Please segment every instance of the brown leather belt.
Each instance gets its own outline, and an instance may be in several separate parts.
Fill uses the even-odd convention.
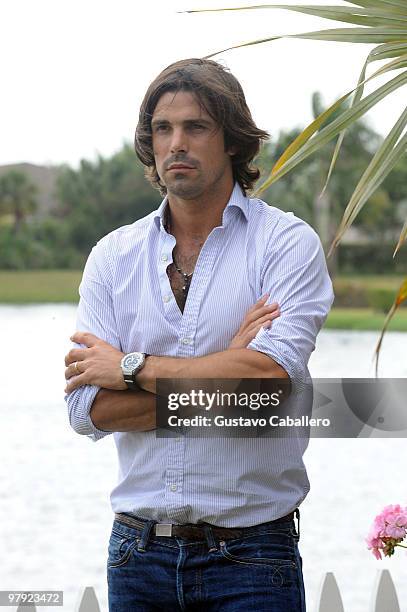
[[[177,537],[194,541],[199,541],[205,539],[204,524],[186,524],[182,525],[161,523],[156,523],[153,528],[153,532],[156,536],[171,537]],[[213,535],[222,540],[240,538],[245,530],[250,531],[251,527],[231,528],[218,527],[210,525]],[[116,513],[114,518],[118,521],[128,526],[139,529],[143,529],[147,521],[134,518],[124,513]],[[267,525],[273,525],[288,521],[293,520],[295,512],[291,512],[290,514],[267,523]]]

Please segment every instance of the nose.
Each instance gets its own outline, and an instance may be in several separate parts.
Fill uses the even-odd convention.
[[[181,128],[174,128],[172,135],[171,142],[171,153],[174,154],[180,152],[187,152],[188,148],[187,139],[185,131]]]

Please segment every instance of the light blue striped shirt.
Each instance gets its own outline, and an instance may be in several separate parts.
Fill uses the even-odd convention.
[[[309,376],[307,364],[317,336],[333,301],[333,293],[320,240],[312,228],[291,213],[286,213],[257,199],[246,198],[236,183],[223,215],[222,225],[213,229],[202,248],[197,261],[183,314],[177,305],[166,273],[176,241],[164,228],[163,217],[167,199],[154,212],[130,225],[115,230],[99,241],[89,256],[82,279],[76,329],[93,333],[124,352],[139,351],[150,354],[189,358],[226,350],[249,308],[266,292],[270,293],[269,302],[279,302],[281,313],[269,329],[262,329],[247,347],[269,355],[284,368],[295,385]],[[300,504],[310,488],[302,457],[308,442],[307,438],[157,438],[155,432],[113,432],[119,459],[119,482],[110,495],[113,512],[128,512],[163,522],[183,523],[204,521],[223,527],[248,526],[272,520],[288,513]],[[76,389],[66,397],[70,422],[75,431],[97,440],[109,434],[96,428],[88,415],[99,387],[88,385]]]

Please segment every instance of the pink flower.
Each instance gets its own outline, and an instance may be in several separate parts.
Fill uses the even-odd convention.
[[[395,546],[404,546],[400,544],[407,535],[407,507],[404,508],[399,505],[390,505],[385,507],[381,513],[375,517],[372,527],[366,540],[369,549],[377,560],[382,558],[382,553],[386,556],[390,556],[394,554]]]

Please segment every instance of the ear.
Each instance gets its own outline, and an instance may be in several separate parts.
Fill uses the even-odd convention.
[[[226,151],[228,155],[233,156],[238,152],[238,148],[236,145],[231,147]]]

